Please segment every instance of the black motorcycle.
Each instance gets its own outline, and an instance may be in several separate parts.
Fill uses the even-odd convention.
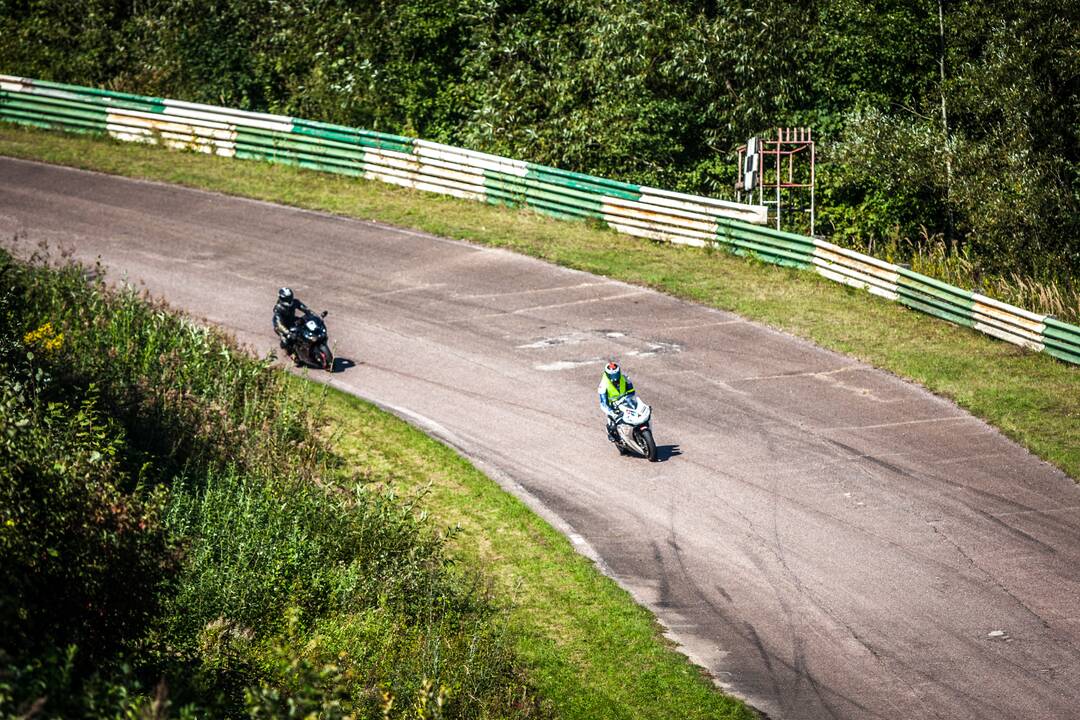
[[[328,346],[328,336],[326,326],[323,319],[327,314],[326,310],[319,315],[308,312],[294,325],[292,333],[294,340],[286,350],[298,366],[305,365],[311,367],[332,371],[334,363],[334,357]]]

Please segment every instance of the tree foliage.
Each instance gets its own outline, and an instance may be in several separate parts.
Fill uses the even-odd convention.
[[[913,252],[930,240],[967,252],[984,272],[1021,271],[1074,283],[1080,268],[1080,66],[1080,5],[1043,0],[1015,3],[1002,0],[549,0],[303,0],[142,0],[0,0],[0,70],[18,74],[277,112],[433,139],[619,179],[720,196],[731,195],[734,148],[749,136],[779,126],[810,125],[820,144],[821,229],[836,242],[864,248],[902,241]]]

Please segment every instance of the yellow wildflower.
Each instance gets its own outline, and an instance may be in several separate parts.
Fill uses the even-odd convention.
[[[50,322],[46,322],[37,329],[26,334],[23,339],[24,344],[32,347],[36,347],[45,352],[53,352],[60,349],[63,344],[63,333],[57,333]]]

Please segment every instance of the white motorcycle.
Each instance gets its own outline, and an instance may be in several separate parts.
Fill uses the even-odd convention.
[[[615,418],[617,439],[616,444],[621,454],[637,454],[654,463],[657,459],[657,450],[650,426],[651,408],[637,397],[636,393],[622,397],[615,405]]]

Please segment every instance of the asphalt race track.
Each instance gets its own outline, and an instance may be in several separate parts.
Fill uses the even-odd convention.
[[[337,355],[356,364],[328,378],[332,384],[386,406],[455,446],[570,536],[577,546],[659,617],[674,639],[723,686],[774,718],[1061,718],[1080,718],[1080,491],[1072,480],[953,405],[880,371],[732,315],[514,254],[376,224],[173,187],[0,158],[0,237],[7,246],[18,231],[24,249],[41,240],[74,248],[81,259],[103,258],[115,277],[140,281],[175,305],[232,330],[261,354],[277,346],[270,319],[277,286],[288,284],[314,309],[329,309],[328,324]],[[661,463],[621,457],[607,442],[595,392],[603,362],[612,355],[620,359],[653,412]]]

